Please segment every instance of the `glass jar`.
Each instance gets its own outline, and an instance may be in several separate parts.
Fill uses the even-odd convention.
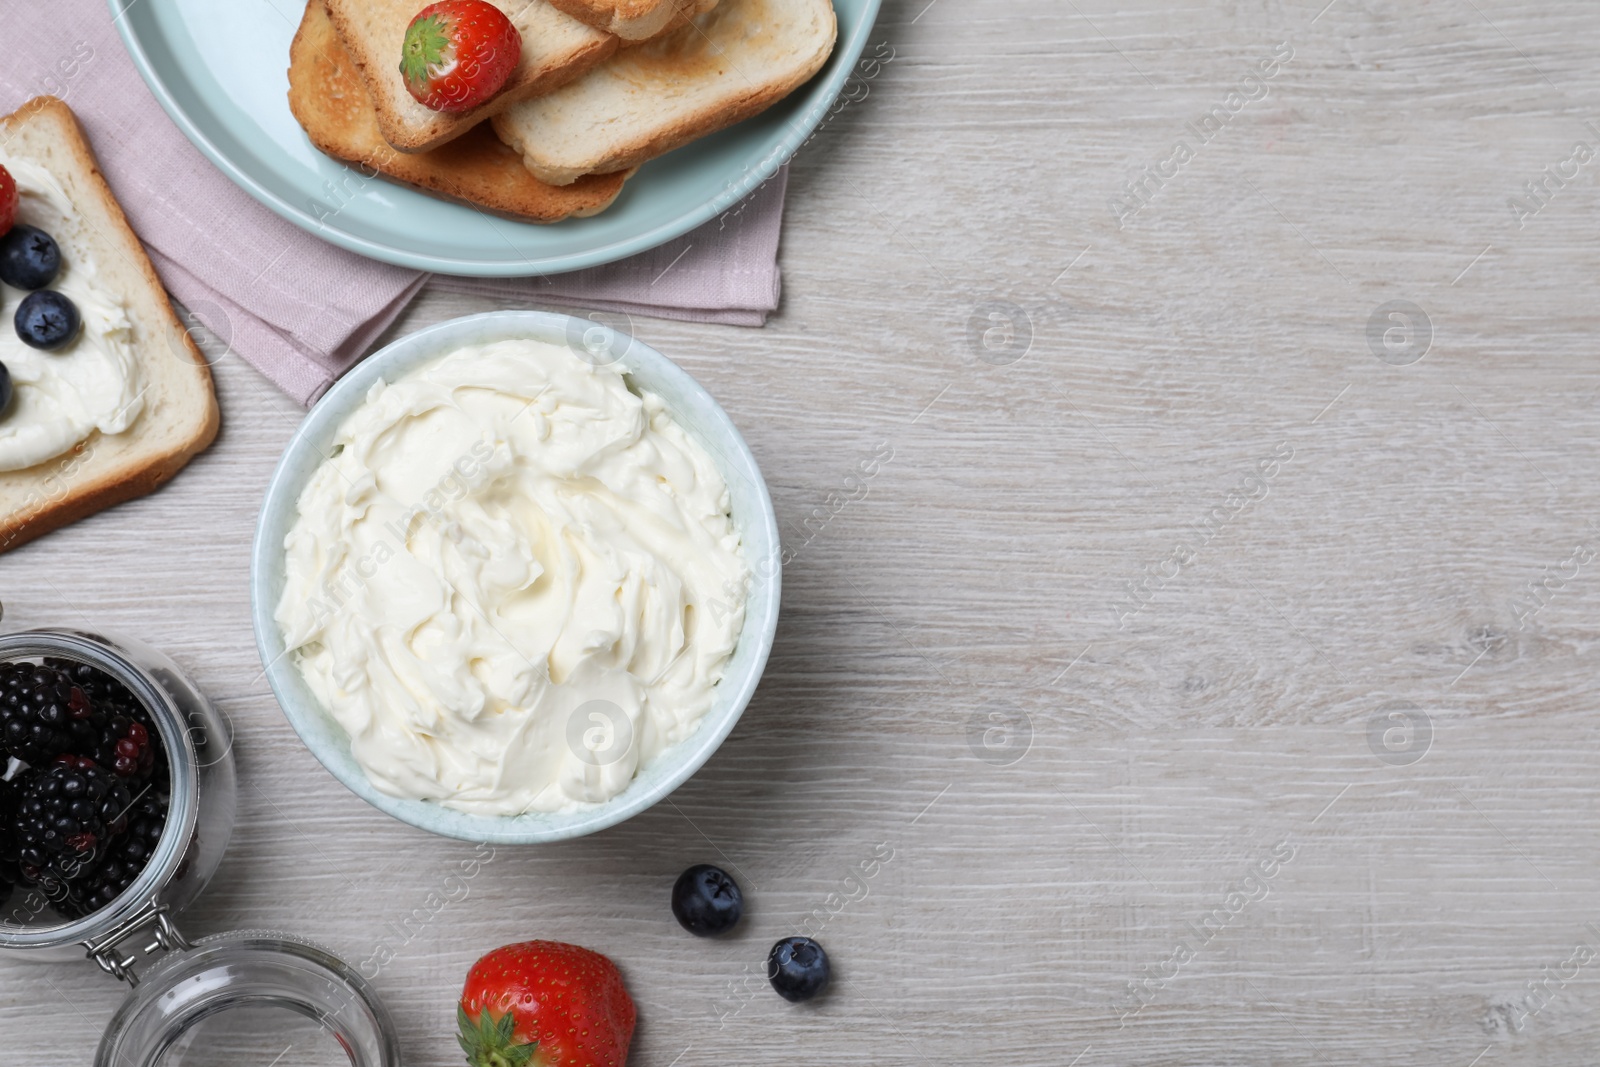
[[[150,1067],[163,1062],[203,1025],[216,1026],[219,1013],[273,1007],[316,1022],[355,1067],[397,1067],[400,1061],[392,1021],[368,984],[346,964],[311,943],[283,934],[245,930],[188,942],[174,921],[207,885],[221,861],[234,825],[237,790],[229,723],[173,662],[142,642],[78,630],[43,628],[0,633],[0,664],[62,658],[96,668],[125,686],[150,713],[170,768],[170,804],[164,830],[144,870],[112,904],[75,921],[56,914],[42,889],[19,887],[0,915],[0,953],[13,958],[57,960],[85,954],[109,974],[134,987],[105,1033],[95,1063],[104,1067]],[[144,957],[157,957],[143,976]]]

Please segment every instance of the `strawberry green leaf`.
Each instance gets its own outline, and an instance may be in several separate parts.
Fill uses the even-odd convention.
[[[451,48],[450,29],[446,20],[437,14],[417,19],[408,27],[403,43],[400,70],[407,83],[423,85],[435,72],[453,60],[449,55]]]
[[[483,1009],[475,1022],[458,1004],[458,1041],[466,1055],[470,1067],[526,1067],[536,1051],[537,1043],[514,1044],[515,1019],[511,1012],[506,1012],[498,1020],[491,1018],[487,1009]]]

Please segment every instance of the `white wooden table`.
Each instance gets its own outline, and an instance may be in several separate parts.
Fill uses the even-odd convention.
[[[183,923],[197,934],[253,925],[310,935],[354,962],[393,950],[376,983],[399,1020],[409,1064],[456,1064],[451,1011],[464,971],[487,948],[532,936],[578,941],[617,959],[640,1007],[637,1067],[743,1064],[1591,1064],[1600,1036],[1600,622],[1598,161],[1573,146],[1600,148],[1600,8],[1587,0],[1333,0],[1114,4],[1104,0],[889,0],[873,39],[890,60],[795,164],[784,249],[785,305],[764,331],[639,320],[638,333],[693,372],[732,412],[765,468],[791,547],[779,640],[762,689],[727,745],[672,801],[616,829],[561,846],[496,852],[463,899],[432,907],[445,871],[474,850],[393,823],[342,789],[295,740],[261,679],[247,612],[248,547],[266,478],[302,414],[234,355],[218,362],[223,437],[168,489],[0,558],[7,621],[90,622],[141,633],[186,664],[234,721],[242,786],[235,842],[212,889]],[[26,967],[0,962],[0,1061],[82,1061],[121,993],[88,964]],[[680,932],[666,908],[674,875],[699,860],[735,869],[751,904],[739,937],[705,944]],[[770,942],[805,925],[831,950],[838,986],[822,1003],[788,1006],[759,977]],[[894,457],[816,533],[801,526],[880,447]],[[402,331],[495,304],[432,292],[405,317]]]

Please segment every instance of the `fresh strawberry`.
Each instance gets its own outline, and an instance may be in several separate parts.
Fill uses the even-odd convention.
[[[0,236],[7,234],[14,226],[19,200],[19,194],[13,177],[4,166],[0,164]]]
[[[501,947],[478,960],[467,976],[458,1010],[459,1040],[471,1067],[624,1067],[635,1024],[637,1011],[614,964],[603,955],[575,945],[548,941],[531,941]]]
[[[442,0],[426,7],[412,20],[404,39],[400,69],[411,96],[434,111],[455,112],[470,110],[492,99],[503,87],[521,59],[522,35],[503,12],[485,0]]]

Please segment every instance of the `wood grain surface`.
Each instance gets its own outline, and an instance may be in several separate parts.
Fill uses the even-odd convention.
[[[193,935],[250,926],[299,932],[358,962],[392,950],[375,983],[398,1019],[408,1064],[457,1064],[450,1011],[466,968],[486,949],[533,936],[581,942],[617,959],[641,1008],[635,1067],[779,1065],[1591,1064],[1600,1038],[1600,489],[1600,283],[1596,174],[1600,174],[1600,8],[1588,0],[1209,0],[1182,6],[1151,0],[888,0],[850,99],[794,164],[783,253],[785,304],[763,331],[638,319],[635,330],[698,377],[735,417],[764,467],[791,550],[777,647],[757,698],[717,757],[668,802],[616,829],[560,846],[496,850],[464,897],[435,908],[443,877],[474,850],[393,823],[341,788],[296,741],[262,679],[248,619],[248,549],[266,480],[303,413],[214,343],[225,426],[219,443],[167,489],[0,558],[7,621],[110,625],[143,635],[186,665],[234,722],[242,785],[235,841],[211,890],[181,923]],[[0,961],[0,1061],[82,1060],[122,993],[89,964],[25,965]],[[751,912],[732,940],[695,942],[666,909],[674,875],[701,860],[726,864],[744,884]],[[771,941],[803,927],[830,949],[838,983],[821,1003],[791,1007],[765,988],[761,967]],[[501,305],[433,289],[397,329]],[[865,485],[851,475],[880,449],[893,455]],[[263,1044],[260,1063],[322,1062]]]

